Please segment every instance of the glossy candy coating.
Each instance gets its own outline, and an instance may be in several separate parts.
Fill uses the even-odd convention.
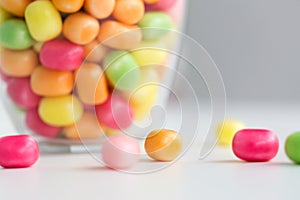
[[[61,128],[59,127],[49,125],[42,121],[38,113],[37,108],[34,108],[27,111],[25,117],[25,121],[28,128],[36,134],[45,137],[50,138],[54,138],[58,136],[61,130]]]
[[[265,162],[270,160],[275,157],[278,152],[279,146],[279,142],[277,136],[272,131],[263,129],[242,129],[236,133],[233,139],[232,146],[233,151],[236,156],[241,159],[250,162]]]
[[[84,51],[82,46],[72,43],[66,40],[56,39],[52,40],[51,40],[44,43],[41,49],[40,56],[40,60],[42,64],[46,67],[51,69],[62,70],[74,70],[78,68],[81,64],[83,60],[83,55]]]
[[[29,109],[37,107],[39,103],[41,97],[37,95],[32,91],[29,78],[10,78],[7,85],[7,93],[13,102],[18,106],[24,109]]]
[[[133,56],[140,67],[144,66],[157,65],[163,65],[166,60],[167,54],[169,54],[165,51],[161,49],[149,48],[145,47],[145,48],[135,50],[130,54]]]
[[[27,7],[25,11],[25,19],[29,30],[33,38],[38,41],[45,41],[50,40],[56,37],[61,33],[62,29],[62,20],[60,14],[51,2],[52,1],[35,1],[30,4]]]
[[[233,138],[236,133],[237,132],[245,127],[243,123],[237,120],[231,119],[226,119],[218,125],[217,129],[216,134],[218,137],[218,144],[225,146],[230,146],[232,143]]]
[[[15,135],[13,136],[8,136],[0,138],[0,166],[4,167],[5,168],[24,168],[32,166],[38,159],[40,153],[38,144],[35,139],[28,135]]]
[[[134,116],[133,110],[129,103],[123,98],[115,94],[109,96],[107,100],[102,104],[96,106],[95,108],[98,119],[100,123],[108,127],[109,128],[122,130],[128,128],[132,123]]]
[[[158,10],[165,11],[169,10],[175,5],[178,0],[157,0],[159,1],[155,0],[158,2],[149,5],[148,9],[151,10]],[[150,0],[152,1],[154,0]]]
[[[13,18],[7,20],[0,24],[0,45],[6,48],[17,50],[21,50],[26,49],[32,46],[34,42],[34,41],[31,36],[24,20]]]
[[[118,170],[122,170],[131,168],[138,162],[140,154],[140,150],[139,143],[135,139],[125,135],[121,134],[117,135],[113,135],[108,137],[106,142],[103,144],[101,152],[102,158],[107,167]]]
[[[108,50],[106,47],[96,40],[93,40],[93,41],[87,44],[83,47],[84,49],[84,55],[85,61],[94,62],[99,64],[106,55]]]
[[[39,115],[44,122],[50,125],[57,126],[66,126],[74,124],[74,123],[80,119],[83,113],[83,108],[81,104],[78,99],[74,96],[70,95],[64,95],[66,96],[50,97],[45,97],[41,99],[38,110]]]
[[[296,132],[288,136],[285,143],[285,150],[286,154],[294,163],[299,164],[300,164],[300,132]]]
[[[147,137],[144,145],[146,152],[148,156],[155,160],[162,161],[166,161],[166,162],[174,160],[180,153],[182,151],[183,143],[180,134],[172,130],[169,130],[164,129],[160,130],[155,130],[150,133]]]
[[[144,4],[141,0],[117,0],[115,6],[113,13],[114,18],[121,22],[125,23],[126,24],[134,24],[141,20],[144,14],[144,9],[145,11]]]
[[[85,0],[52,0],[53,5],[57,8],[56,9],[62,12],[67,13],[71,13],[79,11],[83,5],[84,1]]]
[[[112,14],[115,4],[115,0],[85,0],[84,4],[84,8],[86,12],[99,19],[103,19],[108,17]]]
[[[14,15],[18,16],[19,17],[23,17],[26,7],[34,0],[1,0],[0,3],[0,7],[4,8],[6,10]]]

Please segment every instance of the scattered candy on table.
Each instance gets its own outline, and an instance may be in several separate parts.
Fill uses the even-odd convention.
[[[242,129],[236,133],[233,139],[232,145],[232,149],[235,155],[239,158],[246,161],[253,162],[263,162],[268,161],[272,159],[277,155],[279,148],[279,142],[278,138],[276,134],[269,130],[261,129]]]
[[[286,154],[294,163],[299,164],[300,164],[300,132],[295,132],[287,137],[285,144],[285,150]]]
[[[232,119],[226,119],[218,125],[216,133],[218,138],[218,144],[225,146],[230,146],[232,143],[233,138],[236,132],[244,128],[245,127],[243,123],[241,121]]]
[[[11,136],[7,136],[0,138],[0,166],[4,167],[5,168],[24,168],[32,166],[38,159],[40,154],[39,147],[37,141],[32,137],[28,135],[15,135]]]
[[[148,156],[155,160],[168,162],[173,160],[181,153],[183,145],[182,136],[181,138],[180,134],[172,130],[168,130],[164,129],[162,130],[155,130],[150,133],[147,137],[144,145],[146,152]]]

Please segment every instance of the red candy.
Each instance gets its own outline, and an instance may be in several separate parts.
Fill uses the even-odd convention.
[[[10,78],[10,79],[7,84],[7,92],[9,96],[13,101],[16,104],[20,107],[24,109],[28,109],[36,107],[39,103],[41,97],[37,95],[32,91],[29,78]]]
[[[29,167],[35,163],[38,159],[40,154],[38,144],[35,139],[28,135],[16,135],[14,136],[8,136],[0,138],[0,165],[5,168],[24,168]]]
[[[25,120],[27,127],[31,129],[32,131],[38,135],[44,136],[45,137],[52,138],[57,137],[61,130],[61,129],[62,128],[49,125],[42,121],[43,120],[39,117],[38,112],[36,108],[27,110]]]
[[[115,95],[112,95],[108,97],[108,98],[104,103],[96,106],[96,114],[98,119],[100,123],[110,128],[115,129],[119,129],[119,130],[128,128],[131,124],[133,120],[134,116],[134,113],[132,108],[128,102],[126,100],[119,96]]]
[[[82,46],[75,44],[65,40],[55,39],[44,43],[41,49],[40,54],[40,60],[42,64],[46,67],[51,69],[62,70],[74,70],[78,68],[81,64],[83,60],[84,54],[84,50]]]
[[[259,129],[244,129],[239,131],[235,134],[235,135],[233,139],[232,148],[235,155],[239,158],[246,161],[253,162],[263,162],[268,161],[275,157],[278,151],[279,147],[279,142],[277,136],[273,132],[269,130]]]

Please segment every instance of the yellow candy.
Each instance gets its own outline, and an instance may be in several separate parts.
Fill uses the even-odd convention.
[[[138,49],[136,50],[131,53],[135,59],[139,66],[160,65],[162,65],[165,61],[167,56],[167,52],[163,50],[150,48],[145,47],[147,48]]]
[[[66,126],[74,124],[74,123],[80,119],[83,113],[83,108],[81,104],[76,97],[75,97],[71,95],[63,95],[65,96],[51,97],[43,97],[39,105],[38,112],[42,120],[46,123],[50,125],[59,126]]]
[[[219,125],[216,134],[218,134],[219,138],[218,142],[219,142],[220,145],[229,146],[233,143],[232,142],[234,136],[236,132],[244,128],[245,127],[243,123],[237,120],[230,119],[226,119],[228,120],[225,120],[221,123]]]
[[[11,18],[11,14],[9,13],[1,7],[0,8],[0,24],[6,20],[10,18]]]
[[[56,37],[61,33],[62,29],[62,19],[59,12],[56,9],[50,1],[35,1],[30,4],[27,7],[25,11],[25,19],[28,26],[29,31],[33,38],[38,41],[45,41],[50,40]]]

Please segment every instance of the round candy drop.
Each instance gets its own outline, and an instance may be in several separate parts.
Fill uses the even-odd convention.
[[[230,146],[232,143],[233,138],[236,133],[237,132],[245,127],[243,123],[237,120],[231,119],[227,119],[222,122],[221,122],[217,128],[216,134],[218,137],[218,143],[221,145],[226,146]]]
[[[285,151],[287,155],[294,163],[299,164],[300,164],[300,132],[296,132],[288,136],[285,143]]]
[[[134,116],[133,110],[129,103],[126,100],[119,96],[114,94],[114,95],[109,96],[108,98],[103,104],[97,105],[95,109],[99,122],[109,128],[122,130],[128,128],[132,123]]]
[[[0,138],[0,165],[5,168],[24,168],[32,166],[38,159],[40,153],[38,144],[35,139],[28,135],[16,135],[12,136],[8,136]]]
[[[84,4],[84,8],[86,12],[99,19],[103,19],[109,17],[112,13],[114,9],[115,3],[116,0],[85,0]]]
[[[141,20],[144,14],[144,9],[145,11],[144,4],[141,0],[117,0],[115,6],[113,14],[114,18],[121,22],[122,22],[126,24],[134,24]]]
[[[61,33],[62,29],[62,19],[59,12],[58,11],[51,2],[52,1],[34,1],[27,6],[25,13],[25,19],[28,26],[30,32],[33,38],[38,41],[45,41],[50,40],[56,37]]]
[[[31,109],[26,112],[25,121],[28,128],[36,134],[41,136],[50,138],[54,138],[58,136],[61,130],[61,128],[59,127],[49,125],[42,121],[38,113],[37,108],[32,108],[34,109]]]
[[[162,161],[172,161],[181,153],[183,144],[181,136],[176,132],[172,130],[168,130],[162,129],[164,130],[155,130],[150,133],[147,137],[144,145],[146,152],[149,156],[155,160]]]
[[[165,63],[167,56],[167,52],[161,49],[158,49],[143,47],[145,48],[138,49],[132,52],[131,55],[133,56],[140,67],[144,66],[157,65],[161,65]]]
[[[93,41],[87,44],[83,47],[84,49],[84,53],[85,61],[94,62],[99,64],[106,55],[108,50],[107,49],[104,45],[100,44],[97,40],[93,40]]]
[[[125,135],[121,134],[117,135],[115,135],[108,137],[106,142],[103,144],[101,152],[102,158],[107,167],[118,170],[122,170],[131,168],[138,162],[140,154],[140,150],[139,143],[135,139]]]
[[[246,161],[253,162],[263,162],[268,161],[275,157],[278,152],[279,146],[279,142],[277,136],[272,131],[263,129],[245,129],[238,131],[235,135],[233,139],[232,148],[235,155],[239,158]]]
[[[55,40],[51,40],[44,43],[41,49],[40,56],[40,60],[42,64],[46,67],[51,69],[62,70],[74,70],[78,68],[81,64],[83,60],[83,55],[84,51],[82,46],[72,43],[66,40],[54,39]]]
[[[80,119],[83,113],[83,108],[81,104],[77,98],[71,95],[63,95],[65,96],[51,97],[45,97],[41,99],[38,110],[39,115],[44,122],[50,125],[55,126],[66,126],[74,124],[74,123]]]
[[[26,49],[32,46],[34,42],[29,32],[25,22],[23,20],[19,19],[12,18],[7,20],[0,24],[0,45],[6,48],[17,50],[21,50]]]
[[[1,0],[0,3],[0,7],[4,8],[6,10],[14,15],[18,16],[19,17],[23,17],[26,7],[34,0]]]
[[[52,0],[52,2],[56,8],[58,10],[64,13],[71,13],[79,11],[83,5],[84,1],[85,0]]]
[[[18,106],[24,109],[29,109],[37,107],[40,101],[40,96],[36,95],[32,90],[30,85],[30,81],[29,78],[10,78],[10,79],[7,84],[7,93],[14,103]]]
[[[140,70],[138,65],[132,55],[125,51],[113,51],[108,54],[104,60],[104,63],[105,73],[107,77],[111,84],[115,86],[117,88],[123,90],[127,90],[131,89],[136,86],[139,80],[140,76]]]
[[[158,10],[165,11],[169,10],[175,5],[178,0],[157,0],[159,1],[155,0],[143,0],[146,1],[156,1],[158,2],[149,5],[148,8],[150,10]]]
[[[0,54],[0,67],[1,69],[6,75],[16,77],[26,77],[31,75],[31,74],[38,64],[38,57],[37,53],[33,50],[32,49],[20,50],[15,50],[3,49]]]
[[[66,18],[63,24],[63,33],[66,38],[72,42],[76,43],[77,44],[83,45],[87,44],[95,39],[98,34],[100,26],[98,20],[95,18],[89,15],[82,12],[78,12],[70,15]]]

